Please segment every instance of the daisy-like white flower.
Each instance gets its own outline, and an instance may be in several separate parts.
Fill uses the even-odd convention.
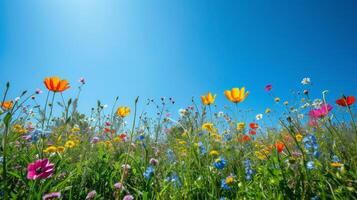
[[[263,118],[263,114],[257,114],[256,116],[256,120],[261,120]]]
[[[311,79],[308,77],[307,77],[303,78],[304,79],[300,82],[304,85],[310,85],[311,83]]]

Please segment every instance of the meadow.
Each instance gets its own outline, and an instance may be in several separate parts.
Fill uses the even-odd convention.
[[[119,99],[115,98],[113,104],[108,106],[98,102],[88,115],[81,114],[78,107],[81,92],[87,81],[82,78],[70,85],[69,81],[55,77],[46,77],[41,88],[31,92],[25,91],[15,98],[8,95],[11,88],[10,82],[1,87],[2,95],[0,118],[1,146],[1,180],[0,199],[120,199],[126,200],[139,199],[221,199],[357,199],[357,131],[354,110],[355,96],[347,95],[335,100],[326,101],[327,91],[321,91],[320,97],[311,97],[309,89],[310,79],[305,77],[301,82],[306,89],[299,92],[296,102],[289,102],[273,94],[273,85],[268,85],[262,89],[271,99],[272,107],[252,118],[245,117],[240,106],[250,99],[249,87],[229,88],[216,94],[209,92],[196,99],[192,99],[192,104],[177,111],[168,110],[176,101],[172,98],[147,99],[135,98],[131,106],[121,105]],[[214,103],[217,95],[227,99],[227,107],[220,107]],[[77,95],[71,98],[64,98],[63,94],[68,90],[77,90]],[[282,110],[274,110],[272,105],[281,106]],[[171,115],[175,112],[179,112],[178,118]],[[146,109],[137,109],[139,104]],[[128,117],[133,118],[127,124]],[[271,125],[266,124],[271,119]]]

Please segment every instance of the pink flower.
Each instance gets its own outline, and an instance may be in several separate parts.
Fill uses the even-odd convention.
[[[55,192],[47,194],[46,194],[41,198],[44,200],[50,200],[54,199],[59,198],[61,197],[61,193],[59,192]]]
[[[134,200],[134,197],[131,195],[128,195],[124,196],[123,200]]]
[[[118,190],[124,189],[123,188],[123,184],[119,182],[118,182],[114,184],[114,188]]]
[[[93,199],[95,197],[96,193],[96,191],[94,190],[90,192],[89,192],[86,197],[86,200],[89,199]]]
[[[111,122],[107,121],[105,122],[105,126],[111,126]]]
[[[99,140],[99,137],[94,137],[91,139],[91,143],[95,144],[95,143],[99,142],[100,138]]]
[[[309,113],[309,116],[313,118],[321,118],[327,115],[328,115],[329,111],[330,111],[334,108],[331,105],[327,104],[322,104],[320,108],[311,110]]]
[[[41,94],[42,92],[42,90],[38,89],[36,89],[35,93],[37,94]]]
[[[265,91],[269,92],[272,88],[272,86],[273,85],[269,84],[265,86]]]
[[[85,80],[84,77],[80,77],[81,78],[77,81],[80,82],[78,83],[85,84]]]
[[[40,179],[44,179],[48,178],[52,176],[54,171],[54,164],[48,162],[50,161],[46,158],[45,159],[41,159],[29,164],[27,168],[28,171],[27,178],[33,180]]]
[[[156,165],[157,165],[159,161],[157,159],[151,158],[149,162],[150,164],[155,166]]]

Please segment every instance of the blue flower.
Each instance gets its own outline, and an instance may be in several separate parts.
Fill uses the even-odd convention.
[[[221,188],[225,190],[229,190],[233,189],[231,187],[234,182],[234,177],[235,176],[231,175],[227,177],[226,178],[221,180]]]
[[[167,155],[170,162],[174,162],[176,159],[174,152],[170,149],[167,150]]]
[[[227,141],[233,140],[232,139],[232,135],[228,133],[223,135],[224,136],[224,140]]]
[[[320,152],[318,152],[318,145],[316,137],[312,134],[309,134],[305,137],[304,137],[302,141],[306,150],[307,150],[307,152],[311,154],[311,151],[315,157],[318,157],[320,154]]]
[[[227,162],[223,157],[220,157],[216,159],[214,163],[214,167],[218,169],[222,169],[226,166]]]
[[[48,137],[50,135],[51,131],[47,130],[43,131],[42,129],[37,129],[35,130],[30,134],[31,138],[31,142],[34,142],[39,141],[37,140],[41,137]]]
[[[198,142],[198,144],[199,150],[201,155],[205,155],[207,153],[207,149],[206,148],[203,144],[202,142]]]
[[[143,135],[139,135],[137,138],[137,140],[141,141],[145,139],[145,136]]]
[[[251,163],[250,159],[246,159],[244,162],[246,176],[246,180],[248,180],[248,181],[252,179],[252,174],[253,176],[255,172],[251,167]]]
[[[340,163],[341,161],[338,156],[334,155],[332,158],[332,162],[336,163]]]
[[[307,164],[307,169],[311,170],[316,168],[315,167],[315,166],[313,161],[311,161],[307,162],[306,166]]]
[[[182,185],[179,177],[174,171],[172,174],[165,179],[165,181],[172,182],[175,187],[181,187]]]
[[[154,168],[151,166],[149,166],[149,168],[148,166],[146,170],[143,174],[143,176],[148,180],[151,178],[154,172]]]

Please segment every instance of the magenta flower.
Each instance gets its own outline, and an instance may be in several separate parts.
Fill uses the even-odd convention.
[[[41,198],[44,200],[50,200],[54,199],[59,198],[61,197],[61,193],[59,192],[55,192],[47,194],[46,194]]]
[[[272,88],[272,86],[273,85],[269,84],[265,86],[265,91],[269,92]]]
[[[41,159],[29,164],[27,168],[28,171],[27,178],[33,180],[40,179],[44,179],[48,178],[52,176],[54,171],[54,164],[48,162],[50,161],[46,158],[47,159]]]
[[[118,182],[114,184],[114,188],[118,190],[124,189],[123,188],[123,184],[119,182]]]
[[[86,197],[86,200],[91,199],[93,199],[95,197],[96,193],[96,191],[94,190],[90,192],[89,192]]]
[[[321,118],[327,115],[328,115],[329,111],[330,111],[334,108],[331,105],[327,104],[322,104],[320,108],[311,110],[309,113],[309,116],[313,118]]]

